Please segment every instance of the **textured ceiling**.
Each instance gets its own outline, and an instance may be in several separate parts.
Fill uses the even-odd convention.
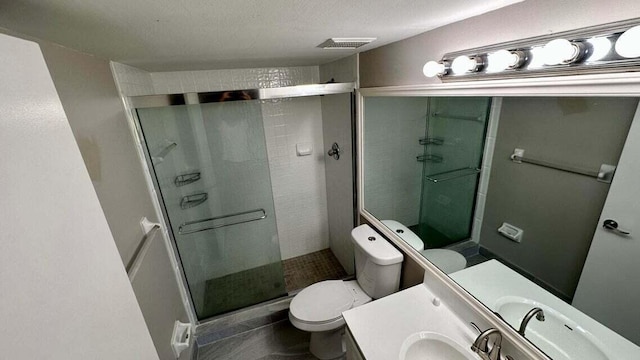
[[[21,33],[151,71],[213,69],[251,67],[317,65],[353,54],[356,50],[323,50],[315,47],[330,37],[378,37],[376,41],[357,50],[364,51],[421,33],[440,26],[484,13],[523,0],[278,0],[0,0],[0,26]]]

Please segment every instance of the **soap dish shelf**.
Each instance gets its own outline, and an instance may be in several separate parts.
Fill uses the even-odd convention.
[[[415,158],[419,162],[443,163],[443,156],[436,154],[429,154],[427,155],[420,155]]]
[[[199,194],[194,194],[183,197],[180,203],[180,206],[183,210],[197,206],[205,202],[208,198],[208,194],[206,193],[197,193]]]
[[[419,140],[419,144],[422,145],[443,145],[444,143],[444,138],[440,137],[426,137],[424,138],[420,138]]]
[[[174,184],[178,187],[184,186],[195,182],[201,179],[201,172],[192,172],[194,173],[190,173],[176,176],[175,181],[174,179]]]

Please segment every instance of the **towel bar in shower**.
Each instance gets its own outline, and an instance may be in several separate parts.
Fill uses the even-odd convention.
[[[554,164],[546,161],[529,158],[524,158],[524,149],[515,149],[513,154],[510,157],[513,162],[518,163],[527,163],[535,165],[576,174],[596,178],[598,182],[611,183],[616,169],[616,165],[601,164],[600,169],[597,171],[587,170],[565,165]]]
[[[476,168],[461,168],[463,169],[458,169],[437,174],[429,175],[426,176],[426,179],[434,183],[439,183],[439,182],[451,180],[472,175],[476,175],[480,173],[482,169]]]
[[[261,208],[252,210],[234,213],[210,218],[192,221],[184,222],[179,226],[178,233],[182,235],[190,234],[219,228],[251,222],[261,220],[267,217],[265,210]],[[245,219],[239,219],[238,221],[221,224],[215,224],[200,228],[190,229],[191,226],[209,222],[212,222],[232,217],[238,217],[244,215],[252,214],[253,213],[258,213],[256,217]]]

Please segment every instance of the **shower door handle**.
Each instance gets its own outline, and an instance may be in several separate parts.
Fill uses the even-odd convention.
[[[619,228],[618,224],[615,220],[609,219],[608,219],[603,222],[603,226],[605,229],[620,235],[627,236],[625,235],[630,235],[630,232]]]

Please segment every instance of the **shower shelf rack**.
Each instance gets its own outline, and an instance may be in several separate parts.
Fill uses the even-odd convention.
[[[443,162],[443,156],[435,154],[430,154],[426,155],[420,155],[415,158],[419,162],[426,162],[439,163]]]
[[[461,168],[463,169],[458,169],[437,174],[431,175],[426,175],[426,179],[434,183],[438,183],[441,182],[478,174],[482,171],[478,168]]]
[[[444,139],[440,137],[426,137],[424,138],[420,138],[419,140],[419,144],[422,145],[443,145],[444,143]]]
[[[180,203],[180,206],[183,210],[197,206],[205,202],[208,198],[208,194],[206,193],[197,193],[199,194],[194,194],[183,197]]]
[[[193,183],[201,179],[201,174],[198,170],[198,172],[195,172],[179,175],[174,179],[174,184],[178,187],[184,186]]]
[[[267,217],[265,210],[261,208],[252,210],[229,214],[210,218],[186,222],[182,223],[179,227],[178,232],[179,234],[184,235],[230,226],[261,220]],[[236,217],[244,215],[252,214],[254,213],[258,213],[256,217],[242,219],[238,219],[238,221],[228,223],[220,224],[216,224],[202,228],[189,229],[188,227],[208,222],[212,222],[218,220],[220,220],[232,217]]]
[[[485,118],[481,116],[473,116],[457,115],[444,113],[436,112],[435,112],[431,114],[433,117],[440,118],[444,118],[461,120],[472,121],[482,122]]]

